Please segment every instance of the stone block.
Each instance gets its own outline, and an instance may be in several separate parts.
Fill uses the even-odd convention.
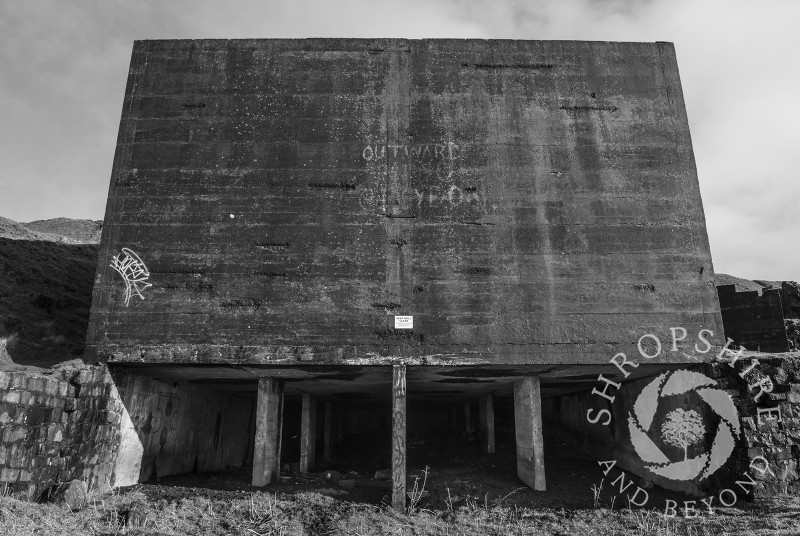
[[[10,389],[11,377],[11,373],[3,371],[0,371],[0,392]]]
[[[19,442],[24,440],[26,436],[26,428],[23,426],[10,426],[6,427],[3,433],[3,441],[8,444]]]
[[[94,379],[92,371],[87,369],[83,369],[78,372],[78,374],[74,377],[73,382],[79,385],[83,386],[91,383]]]
[[[55,424],[50,424],[47,429],[47,440],[52,443],[60,443],[63,439],[63,426]]]
[[[43,392],[45,388],[45,383],[44,378],[38,377],[29,377],[27,380],[27,389],[31,391],[38,392]]]
[[[21,399],[21,393],[18,391],[6,391],[2,396],[2,401],[12,404],[19,404]]]
[[[751,460],[760,456],[764,456],[764,452],[763,448],[748,448],[748,456]]]
[[[58,396],[59,388],[59,384],[58,380],[51,378],[46,378],[45,380],[44,391],[46,395],[53,397]]]
[[[797,461],[792,459],[787,459],[776,465],[776,478],[780,481],[794,481],[798,480]]]
[[[51,498],[53,502],[64,504],[73,511],[77,511],[85,508],[88,503],[88,490],[86,485],[83,481],[77,480],[72,481],[59,485],[52,491]]]
[[[19,474],[19,470],[14,468],[0,468],[0,482],[16,482]]]
[[[9,388],[19,390],[25,390],[27,387],[27,374],[20,372],[11,373],[11,378]]]

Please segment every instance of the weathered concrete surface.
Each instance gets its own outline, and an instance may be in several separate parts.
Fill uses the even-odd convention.
[[[517,475],[526,485],[538,491],[546,491],[546,480],[544,458],[544,447],[541,396],[541,390],[539,377],[533,376],[520,380],[514,384],[514,401],[515,435],[517,458]]]
[[[652,332],[666,338],[670,326],[684,326],[691,335],[710,328],[719,344],[722,332],[702,206],[674,50],[671,44],[547,41],[295,39],[138,41],[134,47],[112,176],[92,306],[87,358],[133,362],[291,364],[370,364],[401,358],[425,364],[598,363],[619,351],[634,355],[637,335]],[[121,248],[128,248],[148,267],[125,300],[125,280],[110,264],[127,259]],[[414,330],[394,330],[393,315],[414,315]],[[687,361],[684,353],[665,351],[654,362]]]
[[[250,428],[252,400],[200,386],[195,386],[182,382],[165,381],[117,369],[114,373],[114,384],[119,391],[119,397],[125,409],[120,431],[122,438],[119,454],[116,459],[114,487],[126,486],[150,479],[193,471],[209,471],[239,466],[249,462],[245,457],[252,432]]]
[[[406,365],[395,365],[393,369],[392,394],[392,440],[391,453],[392,491],[392,507],[399,512],[405,512],[406,502],[406,464],[407,454],[406,447],[407,443],[406,400],[407,391],[406,378]]]
[[[302,395],[301,440],[300,472],[309,472],[315,468],[316,456],[317,400],[307,393]]]
[[[493,393],[489,393],[480,397],[479,402],[480,445],[482,450],[487,453],[494,453],[496,449],[495,442],[494,409]]]
[[[280,472],[283,414],[283,402],[284,390],[283,381],[275,378],[264,377],[259,379],[257,402],[257,409],[255,413],[256,425],[254,447],[252,482],[253,486],[263,486],[279,480]]]

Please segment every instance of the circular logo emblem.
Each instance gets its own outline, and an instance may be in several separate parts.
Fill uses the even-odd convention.
[[[734,450],[736,437],[740,434],[738,414],[731,398],[725,391],[715,388],[718,382],[698,372],[679,370],[660,375],[647,385],[638,396],[628,417],[628,423],[632,443],[636,452],[650,471],[668,479],[682,481],[706,478],[723,466]],[[665,413],[659,411],[660,401],[665,398],[680,395],[686,396],[693,392],[707,404],[719,420],[710,450],[700,448],[708,432],[707,425],[700,412],[688,407],[673,409]],[[673,447],[683,452],[683,459],[671,460],[659,445]],[[688,457],[690,449],[694,456]]]

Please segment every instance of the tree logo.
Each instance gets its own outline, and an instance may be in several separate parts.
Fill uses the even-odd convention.
[[[740,434],[738,414],[731,398],[725,391],[715,388],[718,382],[700,373],[684,370],[661,374],[646,386],[639,395],[628,417],[628,423],[632,443],[636,452],[645,463],[645,467],[654,473],[669,479],[682,481],[706,478],[723,466],[734,450],[736,437]],[[681,396],[684,402],[691,399],[694,394],[711,409],[716,421],[716,431],[709,451],[704,447],[709,425],[713,431],[715,423],[706,421],[697,410],[691,407],[673,409],[664,415],[660,409],[661,401],[669,397]],[[682,459],[666,455],[663,446],[668,450],[683,451]],[[658,415],[660,424],[654,424]]]

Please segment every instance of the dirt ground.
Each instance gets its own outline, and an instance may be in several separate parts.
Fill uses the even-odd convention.
[[[526,488],[515,476],[514,437],[502,432],[497,437],[497,453],[490,455],[483,453],[474,439],[445,434],[422,443],[415,439],[409,440],[409,491],[427,467],[424,494],[414,494],[405,513],[397,513],[387,506],[390,490],[388,480],[372,478],[376,470],[386,469],[389,452],[376,445],[376,438],[361,437],[342,444],[329,463],[308,474],[299,474],[297,464],[290,463],[279,483],[261,488],[249,486],[251,467],[213,473],[173,476],[93,497],[88,507],[71,513],[64,505],[28,503],[0,495],[0,536],[65,535],[241,535],[254,536],[333,535],[364,536],[402,535],[469,536],[475,535],[592,536],[703,536],[708,535],[797,536],[800,532],[800,497],[785,497],[738,503],[732,508],[715,508],[713,514],[700,509],[695,516],[665,517],[659,508],[630,509],[618,499],[612,506],[608,479],[597,500],[591,488],[600,484],[603,475],[596,461],[550,438],[545,442],[548,491],[538,492]],[[663,505],[666,498],[681,502],[687,497],[650,487],[650,505]],[[354,485],[343,488],[336,478],[337,474]]]
[[[601,505],[611,507],[610,479],[603,480],[602,469],[595,460],[552,438],[547,438],[545,444],[547,491],[539,492],[526,487],[516,476],[515,440],[512,434],[504,433],[496,436],[497,453],[484,454],[475,438],[444,435],[421,442],[410,441],[408,448],[408,491],[412,492],[416,479],[417,489],[426,491],[419,499],[418,507],[441,511],[473,503],[485,507],[500,505],[521,508],[590,508]],[[389,448],[376,448],[372,439],[356,437],[345,443],[333,455],[330,462],[321,464],[310,473],[300,473],[298,463],[284,464],[280,482],[263,488],[250,487],[252,467],[248,466],[217,473],[191,474],[168,477],[142,485],[138,488],[150,498],[169,497],[173,492],[170,488],[193,488],[235,492],[251,492],[259,490],[282,494],[313,492],[343,501],[378,505],[390,503],[390,484],[387,479],[374,479],[376,471],[388,470]],[[658,488],[649,488],[650,504],[663,504],[667,497],[680,503],[690,497]],[[603,491],[596,506],[592,486],[599,487],[603,481]],[[353,488],[343,488],[339,480],[353,480]]]

